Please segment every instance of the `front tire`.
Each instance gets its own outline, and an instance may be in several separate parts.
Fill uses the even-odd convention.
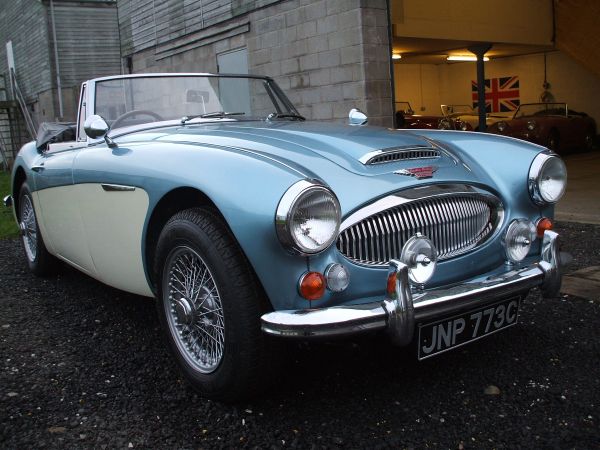
[[[52,274],[55,270],[58,261],[48,252],[44,243],[43,238],[40,232],[34,207],[32,195],[27,183],[25,181],[21,186],[19,194],[18,213],[17,214],[24,252],[30,271],[38,276],[46,276]]]
[[[258,284],[246,258],[222,219],[213,210],[194,208],[177,213],[168,221],[160,235],[156,251],[155,268],[159,291],[158,312],[169,346],[185,376],[203,396],[217,400],[234,401],[251,396],[264,385],[266,365],[269,359],[270,344],[260,328],[260,315],[266,309]]]

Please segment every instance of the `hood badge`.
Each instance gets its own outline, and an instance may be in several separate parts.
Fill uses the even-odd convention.
[[[434,172],[436,172],[438,168],[437,166],[426,166],[424,167],[420,167],[405,169],[397,170],[393,172],[395,174],[408,176],[412,176],[418,179],[432,178]]]

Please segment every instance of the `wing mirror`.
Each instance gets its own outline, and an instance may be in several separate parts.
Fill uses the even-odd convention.
[[[85,133],[89,138],[94,139],[104,138],[105,141],[110,148],[118,146],[108,135],[110,127],[102,116],[98,115],[92,115],[85,120],[84,125],[84,129]]]
[[[358,109],[354,108],[350,110],[349,115],[349,125],[363,125],[367,123],[368,119],[368,117],[361,111]]]

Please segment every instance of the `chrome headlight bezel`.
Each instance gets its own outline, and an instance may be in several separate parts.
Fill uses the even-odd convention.
[[[292,253],[304,256],[314,255],[323,252],[333,244],[337,238],[341,221],[341,210],[339,202],[334,193],[327,187],[318,181],[314,180],[300,180],[294,184],[285,192],[280,200],[276,211],[275,222],[277,235],[284,248]],[[321,244],[314,248],[309,248],[302,244],[296,237],[292,229],[292,223],[299,204],[308,196],[319,192],[329,197],[332,203],[335,216],[334,220],[336,224],[330,236]]]
[[[552,152],[542,152],[535,157],[530,168],[528,179],[528,186],[531,197],[534,203],[541,206],[544,205],[557,203],[564,194],[566,188],[567,176],[566,166],[561,158],[556,154]],[[555,164],[559,164],[559,169],[564,173],[560,192],[553,197],[549,197],[545,191],[539,184],[544,181],[544,175],[549,168],[556,168],[551,166]]]

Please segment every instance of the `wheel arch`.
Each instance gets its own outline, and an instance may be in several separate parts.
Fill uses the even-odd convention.
[[[26,173],[22,166],[18,166],[15,171],[12,185],[13,207],[15,212],[15,216],[18,216],[19,206],[19,196],[21,188],[23,184],[27,179]]]
[[[154,270],[154,261],[156,248],[160,234],[166,223],[174,214],[187,209],[197,207],[205,207],[209,208],[221,218],[231,236],[238,242],[222,212],[211,198],[199,189],[191,187],[178,187],[168,192],[157,202],[150,215],[146,229],[144,247],[144,260],[151,289],[157,294],[156,290],[157,286]],[[248,258],[247,258],[241,245],[240,250],[246,259],[247,263],[251,270],[261,291],[260,293],[265,300],[271,305],[271,303],[261,282]]]

